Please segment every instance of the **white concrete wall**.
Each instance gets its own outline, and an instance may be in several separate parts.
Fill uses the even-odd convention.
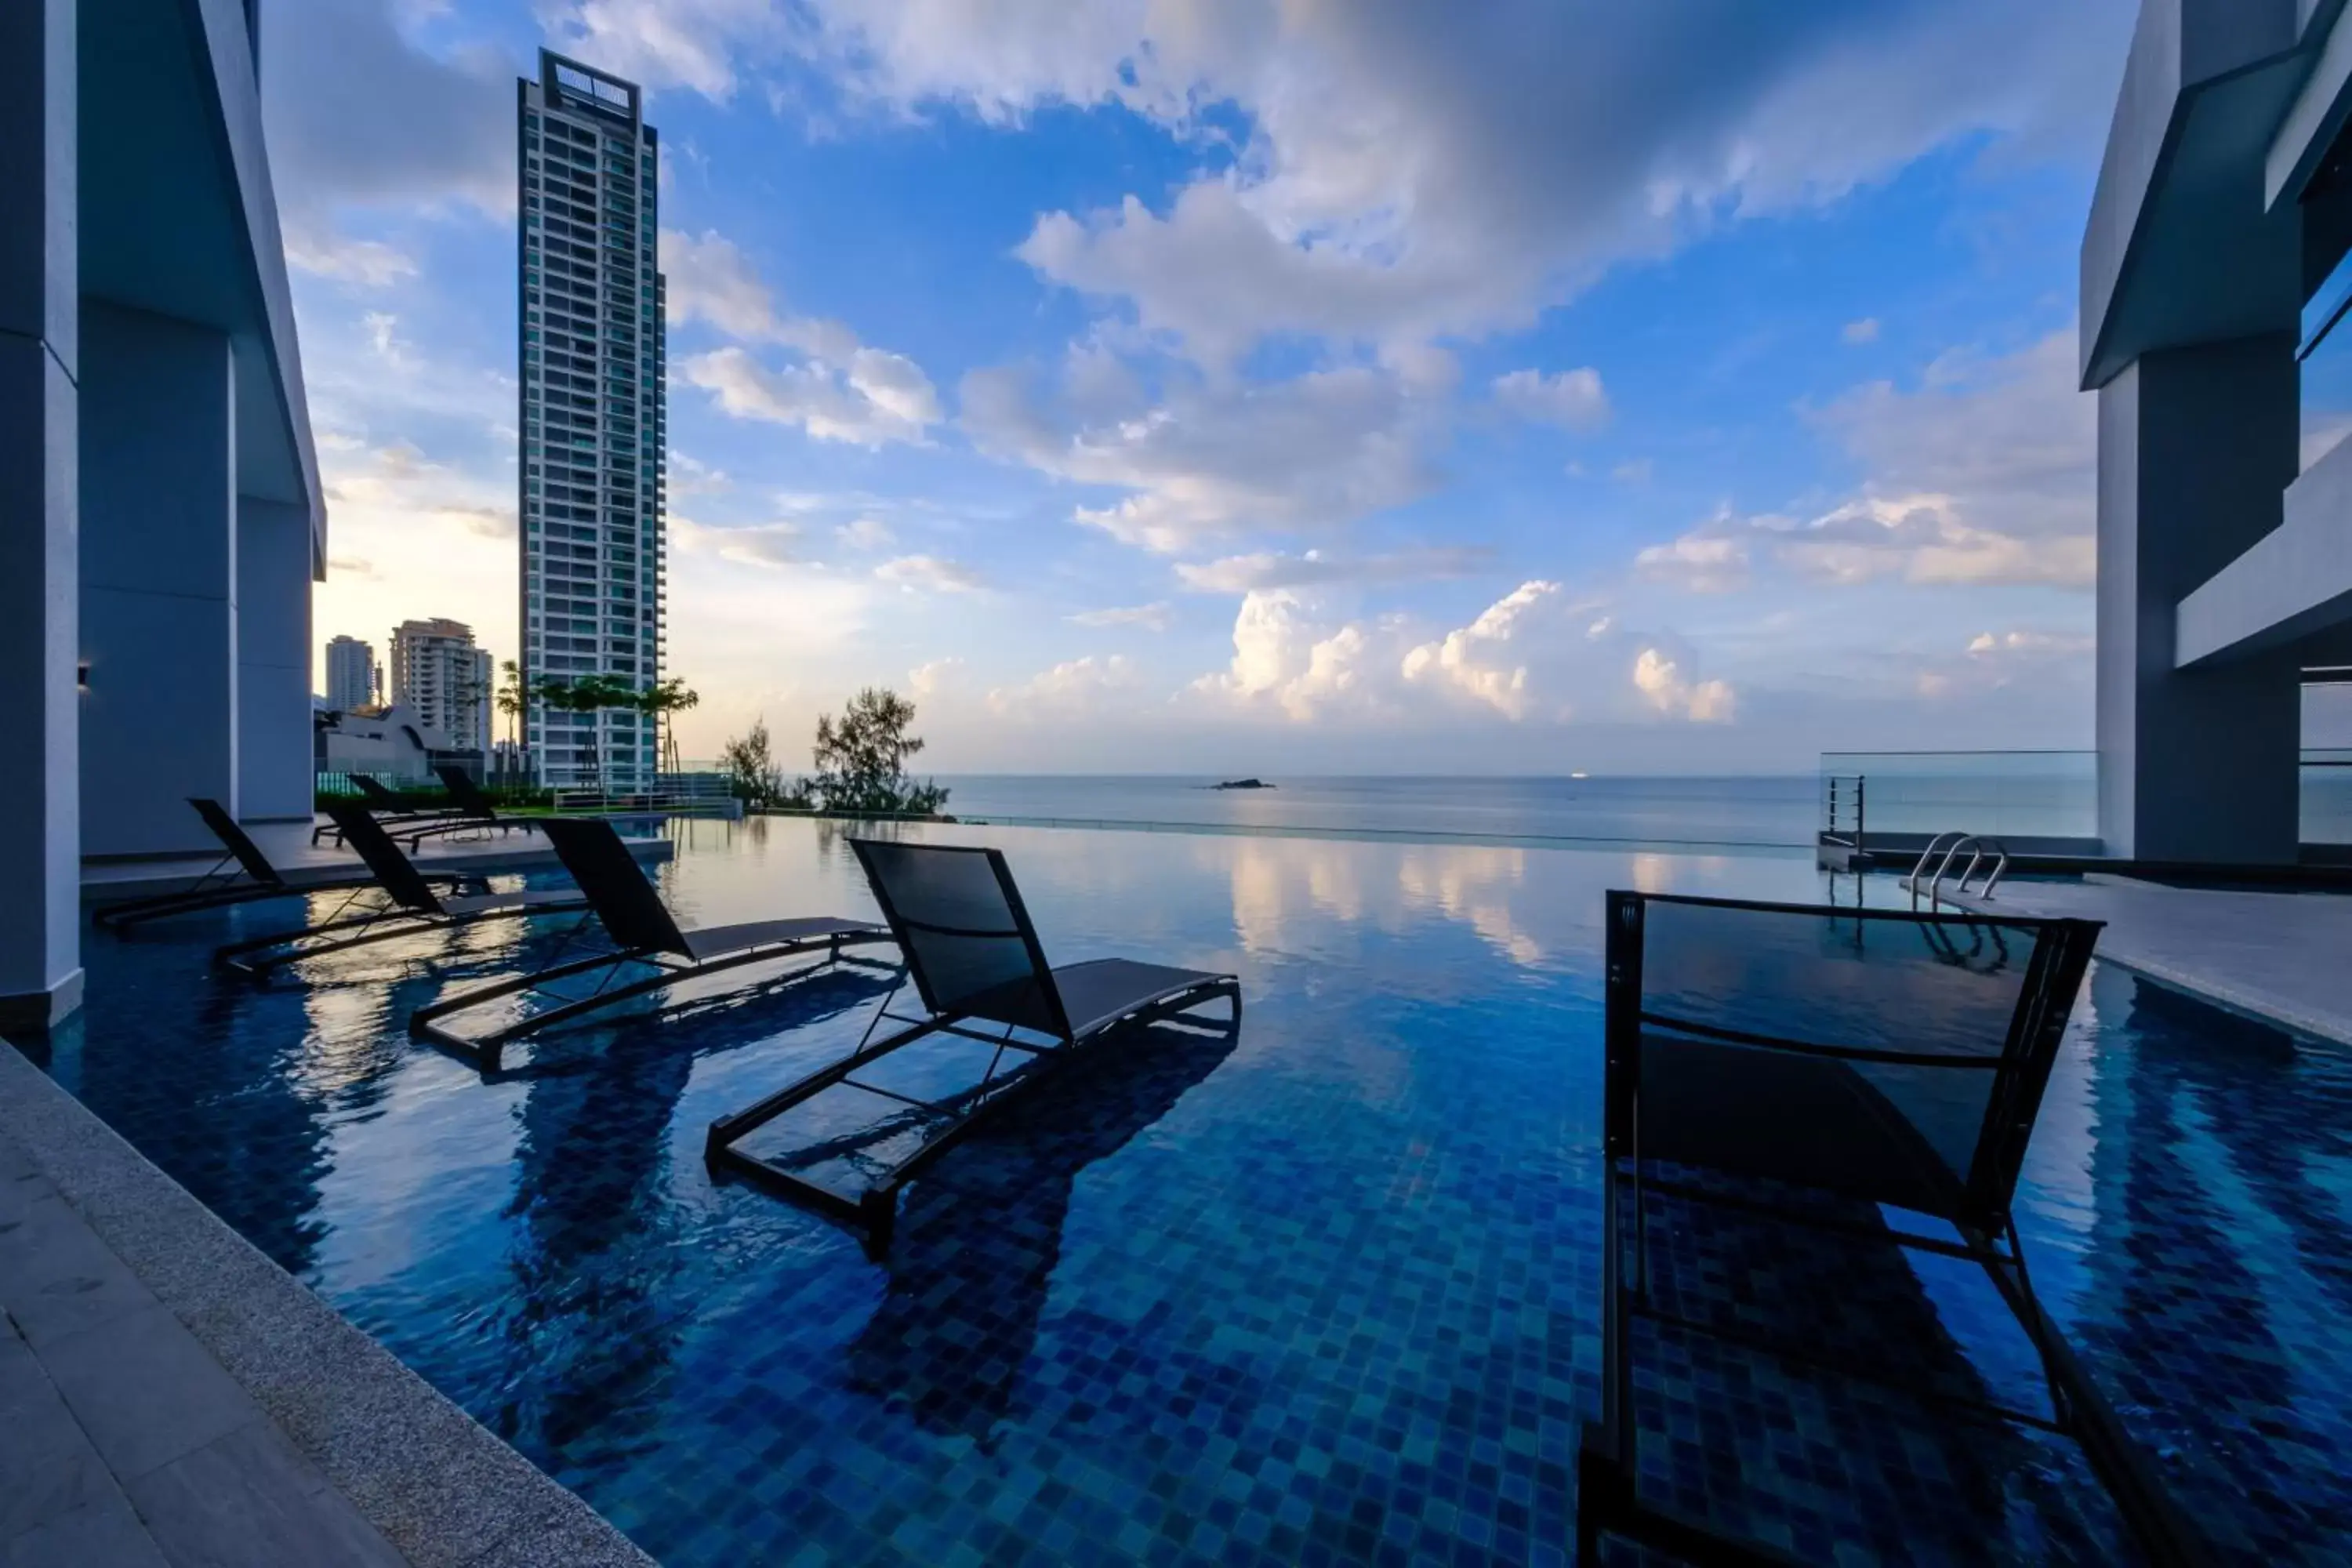
[[[237,740],[239,812],[248,821],[310,818],[313,810],[314,759],[310,684],[311,630],[311,529],[307,509],[243,497],[237,501]]]
[[[80,995],[76,664],[78,449],[76,62],[74,0],[12,0],[0,6],[0,209],[9,216],[0,226],[0,723],[5,723],[8,764],[0,770],[0,1028],[39,1027],[72,1010]]]
[[[88,857],[205,850],[213,842],[185,799],[204,795],[239,812],[237,593],[234,365],[226,334],[169,319],[86,300],[81,318],[81,646],[89,674],[81,710],[82,853]]]

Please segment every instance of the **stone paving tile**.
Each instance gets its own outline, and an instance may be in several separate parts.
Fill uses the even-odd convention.
[[[114,1473],[127,1482],[243,1426],[265,1419],[258,1406],[167,1309],[158,1305],[39,1347],[42,1362],[65,1402]]]
[[[255,1423],[234,1431],[130,1483],[130,1498],[175,1568],[243,1568],[255,1563],[347,1564],[353,1568],[403,1568],[404,1561],[268,1423]]]
[[[1996,912],[2095,919],[2107,922],[2098,946],[2099,956],[2242,1011],[2340,1043],[2352,1044],[2352,969],[2341,961],[2352,945],[2352,898],[2305,892],[2177,887],[2125,877],[2095,873],[2075,880],[2015,880],[2002,883],[1993,905],[1969,899],[1969,906]]]
[[[16,1537],[0,1542],[0,1568],[170,1568],[169,1563],[142,1524],[128,1500],[111,1487],[105,1497]]]
[[[229,1229],[16,1052],[0,1043],[0,1424],[19,1403],[45,1397],[100,1465],[95,1500],[72,1507],[87,1471],[44,1471],[37,1497],[0,1431],[0,1504],[45,1521],[10,1533],[17,1515],[0,1522],[0,1567],[145,1568],[220,1563],[261,1568],[349,1563],[433,1568],[562,1563],[568,1568],[647,1568],[651,1561],[581,1501],[477,1424]],[[42,1333],[19,1336],[12,1311],[25,1299]],[[151,1539],[123,1490],[126,1481],[159,1527]],[[40,1284],[99,1281],[99,1287],[43,1294]],[[250,1489],[236,1495],[232,1476],[248,1476]]]
[[[0,1310],[0,1415],[39,1394],[54,1395],[54,1391],[39,1366],[38,1362],[4,1311]],[[4,1467],[0,1467],[0,1476],[10,1472]]]
[[[28,1152],[19,1144],[11,1140],[0,1139],[0,1191],[5,1191],[8,1185],[24,1181],[40,1179],[38,1168]]]
[[[62,1198],[52,1193],[23,1205],[14,1217],[0,1217],[0,1300],[27,1342],[37,1348],[157,1305],[155,1298]]]
[[[116,1489],[103,1463],[63,1403],[30,1350],[5,1322],[0,1322],[0,1540],[4,1542],[115,1493]]]

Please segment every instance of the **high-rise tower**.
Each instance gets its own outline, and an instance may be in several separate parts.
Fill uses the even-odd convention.
[[[403,622],[393,633],[389,698],[412,711],[422,723],[441,734],[451,748],[488,753],[494,694],[491,656],[475,646],[472,629],[463,623],[439,618]]]
[[[519,81],[521,642],[525,686],[594,673],[622,677],[642,690],[658,680],[664,634],[666,426],[664,281],[657,266],[656,132],[644,122],[637,86],[542,49],[539,79]],[[574,715],[532,702],[525,739],[542,779],[568,783],[593,777],[614,786],[648,783],[656,764],[652,720],[624,710]]]
[[[345,712],[373,706],[377,700],[381,681],[371,644],[341,634],[325,644],[326,699],[328,708]]]

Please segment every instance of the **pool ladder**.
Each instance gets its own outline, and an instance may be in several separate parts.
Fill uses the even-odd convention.
[[[1930,910],[1939,906],[1943,883],[1964,849],[1969,854],[1955,886],[1958,896],[1969,895],[1969,883],[1989,853],[1993,858],[1982,886],[1974,896],[1984,901],[1992,900],[1996,886],[2008,868],[2010,856],[2000,841],[1961,832],[1946,832],[1933,837],[1903,883],[1911,895],[1913,908],[1917,909],[1924,890]],[[1927,879],[1931,861],[1936,866],[1932,879]]]

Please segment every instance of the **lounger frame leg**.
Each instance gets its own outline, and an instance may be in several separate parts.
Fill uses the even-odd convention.
[[[227,944],[215,951],[214,965],[261,981],[288,964],[348,951],[407,935],[502,921],[542,917],[572,906],[523,906],[453,916],[397,908],[324,922],[299,932],[285,933]]]
[[[341,922],[289,939],[281,937],[271,942],[231,944],[240,952],[226,957],[229,948],[215,954],[215,963],[253,980],[263,980],[289,964],[352,950],[407,935],[446,930],[455,923],[442,917],[404,910],[366,920]],[[481,916],[470,923],[509,918],[530,912],[520,910]],[[334,931],[353,929],[352,933],[323,941],[310,940]],[[243,955],[272,945],[283,950],[250,958]]]
[[[174,893],[128,900],[100,907],[92,913],[93,922],[101,929],[116,929],[159,916],[234,901],[255,895],[267,896],[278,890],[258,882],[236,884],[240,872],[224,874],[236,859],[235,854],[224,854],[190,887]]]
[[[2197,1532],[2181,1513],[2148,1462],[2145,1452],[2132,1438],[2035,1297],[2026,1269],[2023,1249],[2011,1222],[2003,1249],[1992,1238],[1971,1234],[1969,1241],[1981,1248],[1981,1260],[1994,1286],[2036,1349],[2063,1427],[2081,1447],[2141,1548],[2158,1568],[2200,1568],[2208,1560]]]
[[[118,933],[151,921],[289,896],[305,890],[297,888],[259,884],[247,884],[235,887],[214,886],[200,892],[193,889],[181,894],[160,896],[129,904],[119,904],[92,912],[93,923],[101,930]]]
[[[299,931],[282,931],[225,944],[214,950],[211,960],[215,968],[226,968],[252,976],[263,974],[284,960],[272,958],[248,961],[246,955],[266,953],[269,950],[345,931],[360,931],[386,922],[414,922],[414,911],[388,901],[373,905],[354,915],[343,914],[376,887],[373,882],[352,890],[351,895],[325,920]]]
[[[1119,1028],[1178,1017],[1219,994],[1230,997],[1236,1027],[1242,1006],[1238,984],[1226,979],[1197,984],[1126,1013],[1081,1037],[1036,1047],[1013,1037],[1009,1025],[1000,1036],[966,1027],[971,1014],[958,1012],[913,1021],[890,1014],[887,998],[857,1049],[740,1110],[712,1121],[706,1135],[706,1161],[714,1175],[737,1174],[861,1230],[871,1251],[887,1247],[900,1190],[970,1132],[989,1113],[1058,1064]],[[974,1094],[976,1098],[928,1140],[853,1199],[819,1184],[776,1163],[737,1147],[741,1139],[793,1108],[845,1081],[859,1069],[923,1038],[950,1033],[998,1048]],[[1006,1048],[1023,1051],[1033,1058],[1029,1074],[990,1094],[998,1063]],[[886,1018],[911,1026],[876,1040],[872,1030]]]
[[[771,944],[693,963],[665,962],[667,955],[642,949],[602,952],[463,992],[415,1012],[408,1022],[412,1037],[424,1039],[490,1073],[499,1068],[505,1046],[545,1029],[681,982],[751,964],[824,953],[828,963],[843,960],[845,948],[889,940],[886,933],[851,931]],[[464,1035],[440,1026],[439,1019],[502,997],[540,991],[547,982],[583,974],[603,966],[616,970],[631,963],[653,965],[653,973],[622,985],[601,985],[589,996],[567,999],[560,1005],[479,1036]]]
[[[362,892],[377,885],[372,879],[361,881],[345,879],[303,884],[281,881],[273,883],[216,878],[234,857],[226,857],[194,885],[178,892],[108,903],[92,910],[91,920],[99,929],[118,932],[150,921],[282,898],[321,892]],[[487,886],[478,873],[424,872],[425,880],[437,890],[462,895],[481,890]]]
[[[1617,1535],[1693,1563],[1740,1564],[1797,1563],[1761,1543],[1725,1538],[1637,1495],[1630,1325],[1637,1317],[1728,1342],[1787,1362],[1889,1386],[1979,1419],[2017,1423],[2064,1436],[2079,1447],[2142,1552],[2156,1568],[2200,1568],[2208,1560],[2202,1544],[2033,1293],[2014,1225],[1999,1237],[1964,1228],[1958,1244],[1893,1230],[1871,1231],[1674,1183],[1644,1183],[1637,1167],[1624,1172],[1613,1153],[1604,1173],[1603,1416],[1585,1426],[1579,1454],[1578,1543],[1580,1561],[1591,1562],[1601,1535]],[[1804,1228],[1861,1236],[1973,1262],[1982,1269],[2038,1352],[2049,1390],[2053,1414],[2049,1419],[1842,1367],[1826,1359],[1753,1335],[1689,1321],[1647,1304],[1640,1210],[1650,1193],[1774,1219]],[[1636,1282],[1628,1286],[1623,1212],[1628,1201],[1637,1208],[1633,1244]]]

